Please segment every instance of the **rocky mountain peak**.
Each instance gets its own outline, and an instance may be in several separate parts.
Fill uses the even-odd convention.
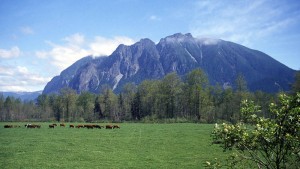
[[[159,43],[161,44],[168,43],[180,43],[189,41],[193,41],[194,40],[193,36],[189,33],[185,34],[179,33],[175,33],[177,34],[171,35],[161,39]]]
[[[209,80],[212,85],[216,84],[233,86],[238,75],[242,74],[247,82],[249,89],[253,91],[258,90],[269,92],[277,92],[280,85],[280,90],[288,90],[293,80],[295,71],[289,68],[262,52],[250,49],[241,45],[217,39],[205,38],[195,38],[189,33],[185,34],[177,33],[161,39],[157,46],[152,40],[145,38],[130,46],[123,45],[119,45],[115,51],[108,57],[94,58],[88,57],[77,62],[68,68],[59,76],[53,78],[45,87],[44,93],[49,93],[58,92],[61,88],[68,87],[72,88],[78,92],[85,91],[89,91],[95,93],[99,93],[102,85],[108,85],[116,92],[122,90],[122,88],[127,82],[138,84],[147,79],[158,79],[163,78],[167,73],[176,72],[178,75],[183,76],[194,69],[199,68],[203,70],[207,75]]]
[[[141,39],[138,43],[142,44],[144,46],[151,46],[156,44],[151,40],[147,38],[143,38],[145,39]]]

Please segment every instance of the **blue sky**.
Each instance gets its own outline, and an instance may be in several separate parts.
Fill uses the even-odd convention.
[[[138,41],[142,38],[149,38],[155,42],[159,42],[160,38],[180,32],[189,33],[198,38],[216,38],[234,42],[264,52],[291,68],[300,70],[300,1],[290,0],[179,0],[154,0],[150,1],[142,0],[26,0],[0,0],[0,91],[33,91],[42,90],[48,81],[77,60],[88,55],[98,56],[111,54],[120,43],[129,45]]]

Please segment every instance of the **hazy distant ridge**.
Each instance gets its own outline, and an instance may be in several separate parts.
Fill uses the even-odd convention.
[[[37,91],[33,92],[0,92],[0,96],[2,94],[5,98],[9,96],[12,97],[21,99],[22,101],[26,101],[35,100],[41,93],[42,95],[42,91]]]

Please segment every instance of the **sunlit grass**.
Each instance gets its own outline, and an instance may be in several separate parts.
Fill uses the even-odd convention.
[[[225,158],[220,147],[216,145],[211,145],[211,140],[210,136],[213,126],[208,124],[192,124],[188,123],[182,124],[144,124],[130,123],[120,124],[121,129],[108,130],[104,129],[83,129],[57,127],[54,129],[48,129],[48,123],[42,123],[42,129],[26,129],[22,123],[20,128],[16,128],[4,129],[4,123],[1,123],[0,134],[0,168],[78,168],[203,168],[204,161],[210,161],[216,158],[221,160]]]

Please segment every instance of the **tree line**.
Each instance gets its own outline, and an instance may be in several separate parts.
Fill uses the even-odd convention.
[[[198,69],[192,71],[183,77],[181,77],[175,73],[171,73],[159,80],[145,80],[140,85],[136,85],[129,83],[124,86],[122,92],[117,94],[108,86],[103,86],[100,94],[94,94],[86,91],[79,93],[69,88],[64,88],[58,94],[41,95],[34,101],[23,101],[9,96],[5,98],[0,94],[0,121],[48,121],[83,122],[112,121],[116,122],[129,121],[158,122],[160,121],[181,122],[196,122],[211,123],[219,121],[226,121],[234,123],[240,119],[240,104],[242,100],[247,99],[253,100],[261,106],[265,117],[271,116],[268,109],[269,103],[277,100],[276,94],[270,94],[259,91],[251,92],[247,89],[247,83],[242,75],[238,75],[234,85],[225,89],[221,85],[217,84],[213,86],[209,84],[208,78],[202,70]],[[298,91],[296,84],[293,89]]]

